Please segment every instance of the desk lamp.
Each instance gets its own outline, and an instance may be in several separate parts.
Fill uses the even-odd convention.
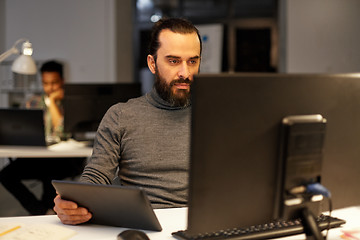
[[[20,54],[20,56],[15,59],[13,63],[11,68],[12,72],[20,74],[29,75],[35,75],[37,71],[36,65],[32,57],[31,56],[33,52],[32,44],[26,39],[18,39],[11,48],[2,54],[0,56],[0,62],[4,61],[7,58],[14,54]],[[21,43],[22,42],[23,42],[21,52],[17,47],[17,45]]]

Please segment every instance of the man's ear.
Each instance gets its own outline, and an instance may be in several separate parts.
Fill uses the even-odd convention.
[[[147,57],[147,62],[149,70],[154,74],[155,74],[156,65],[155,60],[153,56],[149,54]]]

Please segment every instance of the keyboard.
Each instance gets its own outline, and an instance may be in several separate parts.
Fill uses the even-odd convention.
[[[187,230],[183,230],[172,233],[175,238],[183,240],[219,240],[223,239],[240,240],[255,240],[275,238],[282,237],[304,233],[304,228],[300,220],[282,221],[277,221],[265,224],[258,225],[245,228],[237,228],[207,233],[192,235],[187,234]],[[322,231],[329,228],[336,228],[346,223],[341,219],[325,215],[321,215],[315,219],[321,232]]]

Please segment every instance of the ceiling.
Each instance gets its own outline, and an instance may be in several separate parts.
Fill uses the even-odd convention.
[[[151,17],[155,15],[159,17],[164,16],[179,17],[179,16],[188,18],[194,22],[211,21],[219,21],[231,18],[271,18],[276,16],[277,10],[277,0],[137,0],[137,18],[139,22],[144,22],[151,21]]]

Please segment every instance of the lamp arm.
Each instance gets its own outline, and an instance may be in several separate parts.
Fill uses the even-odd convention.
[[[0,56],[0,62],[4,61],[6,59],[12,55],[14,54],[18,54],[19,52],[19,50],[14,47],[11,48],[2,54]]]
[[[19,54],[20,52],[16,47],[19,43],[29,41],[29,40],[25,38],[20,38],[22,39],[18,39],[11,48],[2,54],[0,56],[0,63],[9,57],[14,54]]]

